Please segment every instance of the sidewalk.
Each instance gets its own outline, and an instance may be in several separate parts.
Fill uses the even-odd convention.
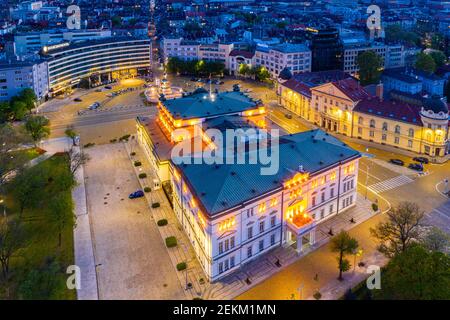
[[[240,270],[213,284],[208,283],[200,284],[199,278],[206,279],[189,241],[170,206],[162,189],[145,194],[150,206],[152,202],[160,202],[161,208],[151,209],[155,223],[159,220],[164,218],[168,220],[169,224],[158,229],[163,240],[169,236],[176,236],[178,243],[177,247],[167,249],[173,265],[173,269],[177,274],[182,287],[186,287],[186,272],[176,271],[176,264],[183,261],[187,261],[187,282],[192,283],[193,288],[185,291],[186,298],[191,299],[195,297],[201,297],[202,299],[225,300],[234,298],[274,275],[291,264],[305,257],[311,257],[311,253],[327,243],[331,237],[328,233],[331,226],[335,235],[342,229],[348,230],[367,220],[375,215],[371,207],[371,202],[358,195],[355,207],[331,218],[318,226],[316,233],[316,243],[299,254],[289,245],[276,248],[259,258],[247,264]],[[142,188],[149,186],[155,174],[137,141],[133,140],[125,144],[131,162],[138,160],[142,162],[141,170],[135,167],[136,176],[142,172],[147,173],[148,177],[140,180]],[[278,259],[282,267],[274,265]],[[136,153],[135,157],[130,155],[132,149]],[[247,277],[251,282],[250,286],[246,282]],[[354,223],[349,221],[354,218]]]

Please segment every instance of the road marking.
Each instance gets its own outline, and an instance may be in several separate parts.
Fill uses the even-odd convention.
[[[386,180],[374,184],[367,187],[370,190],[376,193],[379,193],[384,192],[388,190],[394,189],[406,184],[413,182],[414,180],[406,176],[402,175]]]

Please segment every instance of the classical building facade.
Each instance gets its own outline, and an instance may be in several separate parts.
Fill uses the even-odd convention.
[[[332,81],[315,86],[293,79],[280,83],[278,90],[280,104],[289,110],[307,120],[329,131],[418,153],[427,155],[438,161],[443,161],[448,153],[449,135],[449,113],[447,103],[436,95],[426,98],[421,98],[413,103],[392,99],[383,99],[383,85],[378,85],[376,89],[376,96],[372,96],[354,79],[350,77],[345,79]]]

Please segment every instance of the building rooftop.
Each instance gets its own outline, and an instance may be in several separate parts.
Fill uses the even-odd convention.
[[[334,86],[338,88],[340,90],[353,101],[358,101],[366,98],[371,96],[364,88],[364,87],[360,85],[358,81],[352,78],[348,78],[346,79],[334,81],[332,82]]]
[[[404,102],[392,100],[385,100],[381,101],[379,98],[371,97],[358,102],[353,111],[367,114],[388,119],[395,120],[416,125],[421,126],[423,125],[421,120],[420,113],[421,107],[416,105],[412,105]]]
[[[243,207],[249,201],[257,197],[282,188],[285,181],[289,179],[299,171],[300,166],[312,176],[325,169],[333,167],[340,162],[358,158],[361,154],[337,139],[320,130],[313,130],[280,137],[279,146],[279,171],[273,175],[261,175],[262,164],[220,164],[214,165],[202,164],[180,164],[176,166],[198,201],[203,211],[211,217],[229,209]]]
[[[161,102],[174,119],[179,120],[198,118],[206,118],[224,115],[237,114],[249,110],[257,108],[260,105],[254,100],[242,92],[235,92],[235,91],[216,93],[210,94],[204,90],[200,90],[181,98],[162,101]]]

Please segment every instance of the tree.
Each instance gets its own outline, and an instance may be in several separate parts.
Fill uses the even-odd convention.
[[[436,227],[432,227],[421,239],[421,243],[423,247],[429,250],[434,251],[439,251],[444,252],[449,247],[450,243],[450,239],[449,235],[440,229]]]
[[[345,257],[346,254],[351,254],[356,251],[358,247],[358,243],[356,239],[352,238],[346,231],[342,230],[341,232],[331,239],[331,251],[339,253],[337,258],[339,271],[339,275],[338,279],[343,281],[342,273],[348,271],[352,265],[350,263]]]
[[[385,28],[385,38],[387,42],[395,42],[393,43],[400,42],[404,42],[411,45],[418,45],[420,42],[420,37],[417,33],[404,30],[399,24],[394,24],[396,25],[390,25]]]
[[[0,102],[0,124],[8,121],[11,120],[12,114],[11,106],[9,102]]]
[[[417,204],[409,202],[402,202],[396,207],[387,212],[387,221],[381,222],[374,228],[370,229],[371,234],[380,242],[378,248],[379,251],[388,257],[392,257],[406,250],[413,242],[419,238],[420,230],[420,225],[424,215]]]
[[[49,119],[43,116],[31,116],[26,119],[25,127],[27,131],[30,135],[35,143],[36,144],[42,139],[47,137],[50,133],[50,129],[49,126],[50,122]]]
[[[122,18],[119,16],[113,16],[111,19],[112,26],[115,27],[120,27],[122,23]]]
[[[256,79],[260,81],[264,81],[270,78],[270,74],[267,69],[263,66],[257,66],[252,73],[254,73]]]
[[[16,100],[10,103],[10,112],[11,110],[10,118],[12,120],[23,120],[29,111],[25,102],[18,100]]]
[[[436,68],[436,64],[433,58],[429,55],[422,52],[419,52],[416,58],[415,67],[420,70],[430,73],[434,72]]]
[[[18,250],[24,246],[25,239],[24,236],[24,231],[19,221],[11,219],[5,218],[0,218],[0,263],[2,267],[2,274],[4,279],[6,279],[9,273],[10,259]]]
[[[88,162],[90,159],[90,157],[82,151],[80,149],[79,151],[72,147],[68,152],[70,171],[73,176],[78,169],[81,166]]]
[[[239,67],[238,71],[240,75],[247,76],[250,74],[250,68],[247,64],[243,63],[239,65]]]
[[[416,244],[396,256],[390,260],[382,274],[383,283],[381,290],[374,290],[374,299],[380,299],[407,300],[446,300],[450,299],[450,257],[440,252],[430,251]]]
[[[17,99],[24,103],[28,111],[34,108],[37,101],[37,97],[33,89],[29,88],[26,88],[22,90],[17,97]]]
[[[65,135],[71,139],[72,139],[72,145],[75,146],[76,146],[76,138],[78,135],[76,131],[75,131],[73,126],[68,126],[65,131]]]
[[[447,60],[445,54],[441,51],[431,51],[429,54],[433,59],[435,63],[436,67],[440,67],[445,64],[446,60]]]
[[[20,148],[22,144],[27,142],[30,140],[21,127],[16,127],[9,124],[0,124],[0,187],[6,182],[7,178],[7,173],[18,169],[22,167],[26,163],[27,159],[24,153],[14,153],[12,152]]]
[[[373,51],[365,51],[360,54],[357,58],[357,64],[359,67],[359,77],[362,85],[366,85],[371,84],[378,83],[381,75],[381,71],[383,66],[383,62],[381,57]]]
[[[61,247],[62,241],[62,233],[67,224],[73,226],[75,219],[73,212],[73,204],[71,194],[66,192],[59,192],[50,200],[49,207],[52,219],[55,224],[58,234],[58,247]]]
[[[46,179],[45,179],[43,171],[36,167],[20,170],[17,174],[12,182],[7,186],[16,201],[19,207],[19,217],[22,217],[24,210],[31,207],[35,207],[38,203],[41,198],[42,191],[45,186]]]

